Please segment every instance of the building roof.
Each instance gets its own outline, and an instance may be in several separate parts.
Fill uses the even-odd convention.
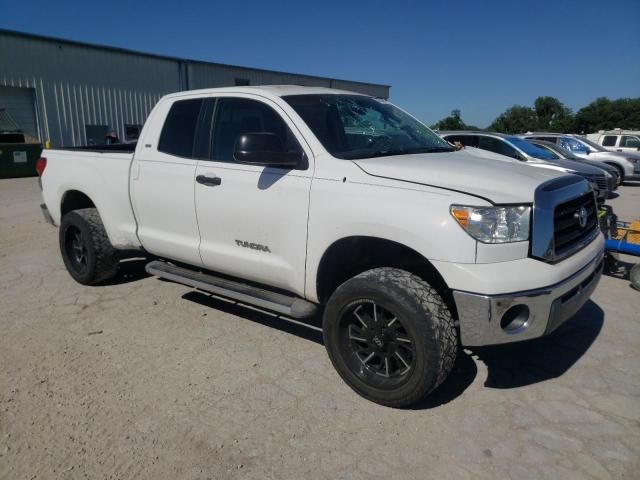
[[[132,55],[143,56],[153,58],[218,66],[251,71],[257,71],[277,74],[281,74],[326,80],[332,80],[350,83],[355,83],[387,88],[391,88],[391,85],[353,80],[346,80],[331,77],[288,72],[259,68],[227,64],[187,58],[176,57],[127,49],[118,47],[108,46],[55,37],[46,36],[42,35],[5,29],[0,29],[0,34],[3,34],[46,41],[59,43],[115,52]]]

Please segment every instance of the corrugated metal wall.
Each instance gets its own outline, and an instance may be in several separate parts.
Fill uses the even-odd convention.
[[[124,123],[142,124],[160,96],[180,89],[178,62],[157,58],[139,56],[113,51],[43,40],[35,38],[13,36],[0,33],[0,86],[35,88],[36,110],[39,121],[39,134],[42,141],[49,139],[54,146],[73,146],[86,144],[85,124],[108,125],[117,130],[119,138],[124,138]]]
[[[182,90],[235,85],[237,79],[249,80],[251,85],[272,84],[292,84],[330,87],[356,91],[388,99],[389,87],[378,85],[293,74],[175,59],[28,35],[14,32],[0,31],[0,86],[30,88],[35,90],[35,110],[38,120],[38,134],[41,141],[50,140],[52,146],[77,146],[87,144],[85,125],[107,125],[115,129],[121,139],[125,138],[125,124],[142,124],[159,98],[168,93]]]

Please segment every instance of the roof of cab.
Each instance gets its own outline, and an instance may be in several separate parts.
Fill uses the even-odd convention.
[[[355,92],[324,87],[316,87],[293,85],[266,85],[262,86],[251,86],[223,87],[183,91],[170,94],[165,97],[170,98],[190,95],[228,93],[237,93],[254,94],[280,97],[290,95],[317,94],[338,94],[363,95],[363,94]]]

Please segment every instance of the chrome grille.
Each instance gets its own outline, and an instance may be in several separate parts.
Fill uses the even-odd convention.
[[[557,205],[554,211],[554,255],[556,258],[565,256],[582,245],[584,241],[593,237],[594,231],[598,229],[598,222],[596,205],[594,195],[590,192],[574,199]],[[583,208],[586,212],[586,217],[584,226],[580,226],[580,213]]]

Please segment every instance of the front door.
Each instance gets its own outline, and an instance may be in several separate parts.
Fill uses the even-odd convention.
[[[214,106],[210,160],[200,160],[197,167],[195,201],[201,240],[200,253],[204,266],[209,269],[295,292],[302,295],[304,290],[309,195],[312,178],[312,165],[308,148],[299,167],[288,169],[242,164],[234,161],[234,147],[237,137],[244,133],[268,132],[278,135],[288,151],[303,151],[304,139],[293,134],[291,121],[277,105],[247,95],[240,97],[219,97]]]

